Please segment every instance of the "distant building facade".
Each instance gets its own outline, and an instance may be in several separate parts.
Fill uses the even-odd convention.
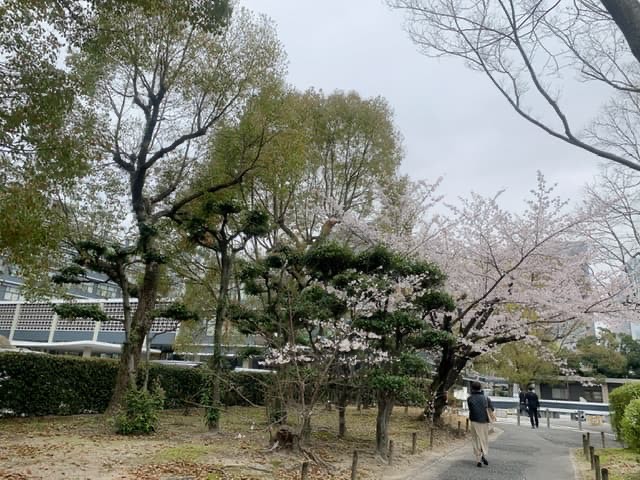
[[[53,305],[62,301],[38,302],[12,301],[14,302],[0,301],[0,334],[8,339],[13,346],[57,353],[74,353],[86,356],[119,354],[125,338],[123,305],[119,298],[109,300],[79,300],[75,302],[99,306],[112,321],[98,322],[89,319],[67,320],[59,318],[53,310]],[[153,353],[158,354],[171,351],[178,331],[179,322],[172,319],[158,318],[154,321],[150,334],[150,345]],[[137,301],[132,299],[131,306],[135,309]]]
[[[86,276],[89,282],[78,284],[67,284],[65,290],[70,296],[81,299],[106,299],[119,298],[122,296],[120,287],[109,280],[105,275],[95,272],[88,271]],[[17,301],[24,300],[24,291],[23,293],[24,280],[21,276],[17,267],[6,262],[0,256],[0,301]]]

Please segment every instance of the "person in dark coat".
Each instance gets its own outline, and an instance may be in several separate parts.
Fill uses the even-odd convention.
[[[538,411],[539,407],[539,399],[535,391],[533,386],[529,386],[529,391],[525,395],[525,401],[529,415],[530,420],[532,428],[539,428],[539,415]]]
[[[526,408],[525,393],[523,390],[520,390],[519,393],[519,402],[520,414],[522,414],[526,412]]]
[[[469,409],[469,415],[472,444],[475,457],[477,463],[477,467],[482,467],[482,464],[489,465],[485,455],[488,455],[488,428],[490,421],[486,410],[489,408],[493,411],[494,409],[490,399],[483,394],[482,386],[479,382],[475,381],[471,383],[471,395],[468,397],[467,402]]]

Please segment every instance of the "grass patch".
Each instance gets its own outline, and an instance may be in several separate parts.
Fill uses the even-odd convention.
[[[155,455],[154,461],[159,462],[175,462],[179,461],[186,462],[195,462],[208,453],[209,448],[205,445],[191,444],[185,444],[179,446],[163,449]]]
[[[609,480],[636,480],[640,479],[640,454],[629,449],[615,448],[607,448],[605,449],[596,449],[596,453],[600,458],[601,468],[607,468],[609,472]],[[580,476],[579,478],[583,480],[592,480],[594,477],[594,472],[590,470],[590,465],[584,456],[582,450],[579,450],[575,456]]]

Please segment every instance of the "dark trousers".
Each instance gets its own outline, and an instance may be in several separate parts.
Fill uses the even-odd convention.
[[[537,427],[539,426],[539,418],[538,409],[529,407],[528,409],[531,425]]]

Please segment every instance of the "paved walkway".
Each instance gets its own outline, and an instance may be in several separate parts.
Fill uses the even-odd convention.
[[[526,425],[517,426],[515,423],[499,421],[496,425],[496,433],[491,435],[488,456],[489,466],[477,467],[473,455],[470,443],[466,442],[464,447],[453,452],[425,468],[422,476],[414,477],[419,480],[569,480],[574,479],[574,472],[570,457],[570,450],[582,447],[582,433],[576,429],[559,426],[549,429],[542,424],[538,430]],[[600,434],[594,429],[584,429],[592,432],[592,445],[600,446]],[[607,437],[607,445],[613,445],[611,438]]]

